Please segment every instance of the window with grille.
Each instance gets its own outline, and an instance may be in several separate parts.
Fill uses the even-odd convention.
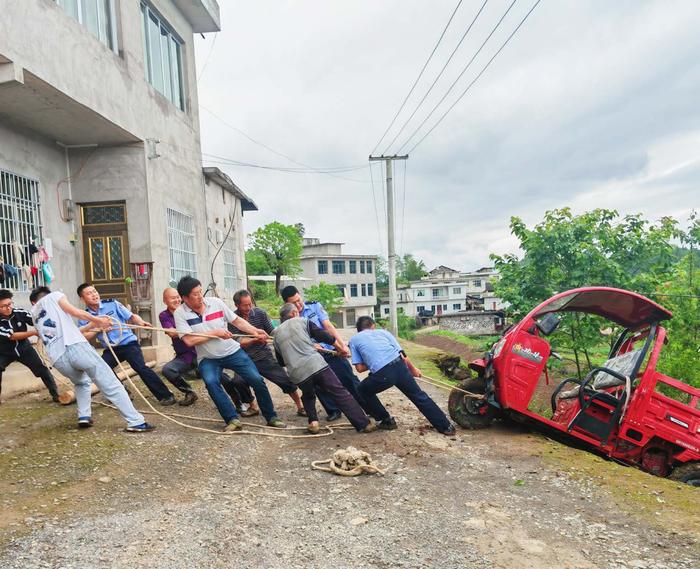
[[[369,283],[368,285],[367,283],[367,295],[369,296],[373,296],[374,294],[374,285],[373,283]]]
[[[142,38],[144,46],[146,78],[151,85],[180,109],[185,110],[183,86],[182,42],[175,35],[167,24],[143,1],[141,5],[142,21]]]
[[[341,260],[333,260],[332,263],[332,268],[333,274],[345,274],[345,261]]]
[[[229,291],[237,291],[237,285],[236,259],[235,248],[235,242],[233,236],[229,236],[226,240],[222,248],[223,263],[224,271],[224,288]]]
[[[317,263],[318,270],[318,274],[327,274],[328,272],[328,261],[326,260],[319,260]]]
[[[115,50],[113,17],[114,13],[112,4],[112,0],[56,0],[58,5],[70,16],[86,28],[97,38],[110,49]]]
[[[352,275],[353,274],[357,273],[357,261],[355,260],[350,260],[349,263],[349,271]]]
[[[170,264],[170,274],[171,280],[176,282],[184,276],[189,275],[196,277],[196,263],[195,240],[194,220],[192,216],[177,211],[173,209],[167,208],[167,224]]]
[[[43,284],[43,276],[40,271],[35,275],[26,275],[26,271],[21,271],[21,267],[31,264],[31,252],[27,249],[31,243],[38,244],[42,243],[42,226],[40,212],[39,185],[38,181],[0,170],[0,255],[4,264],[17,268],[17,274],[10,274],[14,271],[4,270],[5,279],[1,287],[17,291],[24,291]]]

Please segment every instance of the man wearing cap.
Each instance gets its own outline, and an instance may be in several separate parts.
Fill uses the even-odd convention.
[[[372,411],[372,415],[379,419],[379,428],[390,430],[396,428],[396,423],[379,400],[376,394],[395,386],[410,400],[429,421],[438,432],[451,437],[455,434],[455,429],[445,414],[437,405],[418,385],[414,377],[421,377],[421,373],[410,361],[393,335],[385,330],[377,329],[374,320],[368,316],[361,316],[357,322],[357,334],[351,338],[349,344],[352,356],[352,362],[359,373],[370,371],[369,375],[360,384],[359,391],[367,405]]]
[[[346,358],[350,354],[346,344],[331,321],[328,314],[320,302],[305,302],[296,287],[290,285],[283,288],[280,293],[284,302],[294,304],[302,317],[308,319],[318,327],[329,333],[337,342],[338,349],[327,343],[319,343],[322,348],[339,354],[321,353],[322,356],[346,390],[353,396],[368,414],[372,414],[370,409],[365,406],[358,391],[360,382]],[[339,418],[340,412],[333,403],[320,394],[319,399],[329,415],[329,421]],[[379,420],[379,416],[374,418]]]
[[[107,332],[108,340],[117,357],[117,362],[105,342],[104,335],[90,329],[88,320],[79,320],[78,324],[89,341],[96,337],[104,350],[101,358],[113,369],[117,366],[118,361],[127,361],[136,374],[141,378],[146,386],[164,407],[176,404],[176,399],[158,375],[147,366],[137,338],[131,329],[114,327]],[[85,304],[87,312],[95,316],[105,316],[115,320],[120,324],[132,324],[149,327],[150,325],[115,299],[101,299],[100,295],[94,286],[89,283],[83,283],[77,289],[77,294]]]

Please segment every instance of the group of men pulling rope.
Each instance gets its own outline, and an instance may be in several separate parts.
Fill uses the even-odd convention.
[[[185,378],[185,373],[198,373],[225,424],[224,433],[243,431],[241,418],[262,414],[269,427],[284,429],[286,425],[278,416],[264,379],[278,386],[294,402],[298,415],[307,417],[309,434],[320,433],[316,397],[326,411],[328,422],[336,421],[343,413],[359,433],[396,429],[397,423],[376,395],[394,385],[412,402],[439,432],[451,437],[456,430],[439,406],[415,383],[420,374],[391,333],[377,328],[372,318],[364,315],[357,320],[357,332],[346,345],[319,302],[305,302],[296,288],[288,285],[280,293],[285,303],[280,310],[280,324],[276,329],[265,311],[254,305],[250,292],[243,290],[234,295],[235,311],[219,298],[204,296],[201,282],[187,275],[173,288],[164,289],[163,300],[166,307],[159,316],[162,329],[171,338],[176,357],[164,365],[161,373],[183,395],[179,405],[193,405],[199,398]],[[52,365],[74,384],[80,428],[92,427],[91,388],[93,381],[124,418],[128,432],[148,432],[155,428],[136,410],[127,391],[112,370],[126,360],[162,406],[171,406],[178,401],[157,373],[148,367],[133,328],[154,328],[115,299],[102,299],[92,284],[84,282],[76,291],[85,305],[85,311],[72,305],[63,293],[39,286],[30,293],[31,311],[13,308],[11,291],[0,290],[0,386],[4,369],[13,361],[20,361],[42,379],[55,401],[58,395],[54,379],[27,339],[37,334]],[[105,349],[101,358],[88,341],[96,337]],[[361,382],[346,358],[350,357],[356,371],[371,373]],[[232,378],[224,370],[234,371]]]

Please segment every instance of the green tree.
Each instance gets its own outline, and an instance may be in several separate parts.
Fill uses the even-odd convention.
[[[645,294],[654,293],[658,283],[667,279],[674,264],[674,248],[670,240],[680,235],[676,221],[666,217],[655,223],[650,223],[638,215],[629,215],[621,218],[616,211],[600,209],[574,216],[569,208],[545,212],[544,220],[530,230],[518,216],[511,219],[511,232],[519,239],[522,255],[490,255],[500,276],[494,287],[497,294],[510,303],[509,312],[515,317],[521,317],[539,303],[556,293],[577,287],[598,285],[622,288]],[[593,344],[600,341],[600,319],[573,314],[566,316],[560,327],[560,334],[568,339],[567,348],[572,349],[580,375],[581,369],[580,355],[590,364],[589,350]]]
[[[271,271],[275,276],[275,293],[279,293],[281,277],[285,275],[296,276],[301,273],[300,259],[302,248],[302,240],[298,227],[291,225],[285,225],[278,222],[272,222],[258,229],[249,236],[250,250],[255,257],[259,256],[264,259]]]
[[[334,285],[321,281],[318,285],[314,285],[304,289],[304,300],[320,302],[329,314],[336,312],[343,304],[344,300],[343,296],[338,288]]]
[[[378,288],[384,288],[388,287],[389,282],[388,273],[388,267],[386,259],[378,255],[375,266],[376,284]]]
[[[397,280],[406,284],[412,281],[415,281],[427,275],[425,264],[423,261],[415,259],[413,255],[408,253],[400,257],[397,258]]]
[[[249,249],[245,251],[246,271],[249,276],[262,275],[271,275],[275,273],[269,265],[264,255],[260,251]]]
[[[694,213],[690,219],[691,224],[689,230],[681,238],[683,254],[680,258],[670,278],[658,286],[655,299],[666,308],[672,311],[674,315],[672,319],[664,323],[668,333],[668,342],[663,351],[658,366],[663,373],[700,388],[700,367],[698,363],[700,356],[700,276],[698,272],[698,259],[697,252],[700,247],[700,222]]]

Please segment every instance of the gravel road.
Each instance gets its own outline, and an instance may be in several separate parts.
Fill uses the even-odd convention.
[[[99,408],[93,430],[71,432],[78,450],[81,437],[108,438],[125,445],[107,462],[76,473],[74,483],[58,480],[58,490],[47,481],[62,474],[51,472],[51,444],[47,448],[45,480],[38,473],[26,483],[5,480],[4,546],[0,551],[0,566],[6,569],[55,568],[151,567],[165,569],[201,567],[322,568],[389,567],[656,568],[693,568],[698,566],[697,540],[624,513],[611,492],[593,482],[579,479],[547,463],[542,457],[552,443],[541,436],[502,426],[479,432],[462,432],[452,441],[428,429],[426,422],[395,389],[383,396],[399,419],[399,430],[362,435],[343,430],[327,438],[299,440],[215,436],[186,431],[157,417],[159,429],[150,435],[129,436],[118,432],[119,422],[111,410]],[[334,451],[352,445],[367,450],[387,472],[386,476],[338,477],[310,469],[310,461],[329,458]],[[72,409],[58,409],[56,425],[44,424],[43,429],[65,429],[72,423]],[[277,391],[274,398],[284,418],[299,425],[288,400]],[[216,414],[205,394],[190,412],[211,417]],[[32,501],[26,494],[44,481],[48,490]],[[429,391],[444,406],[444,392]],[[2,450],[16,456],[22,444]]]

